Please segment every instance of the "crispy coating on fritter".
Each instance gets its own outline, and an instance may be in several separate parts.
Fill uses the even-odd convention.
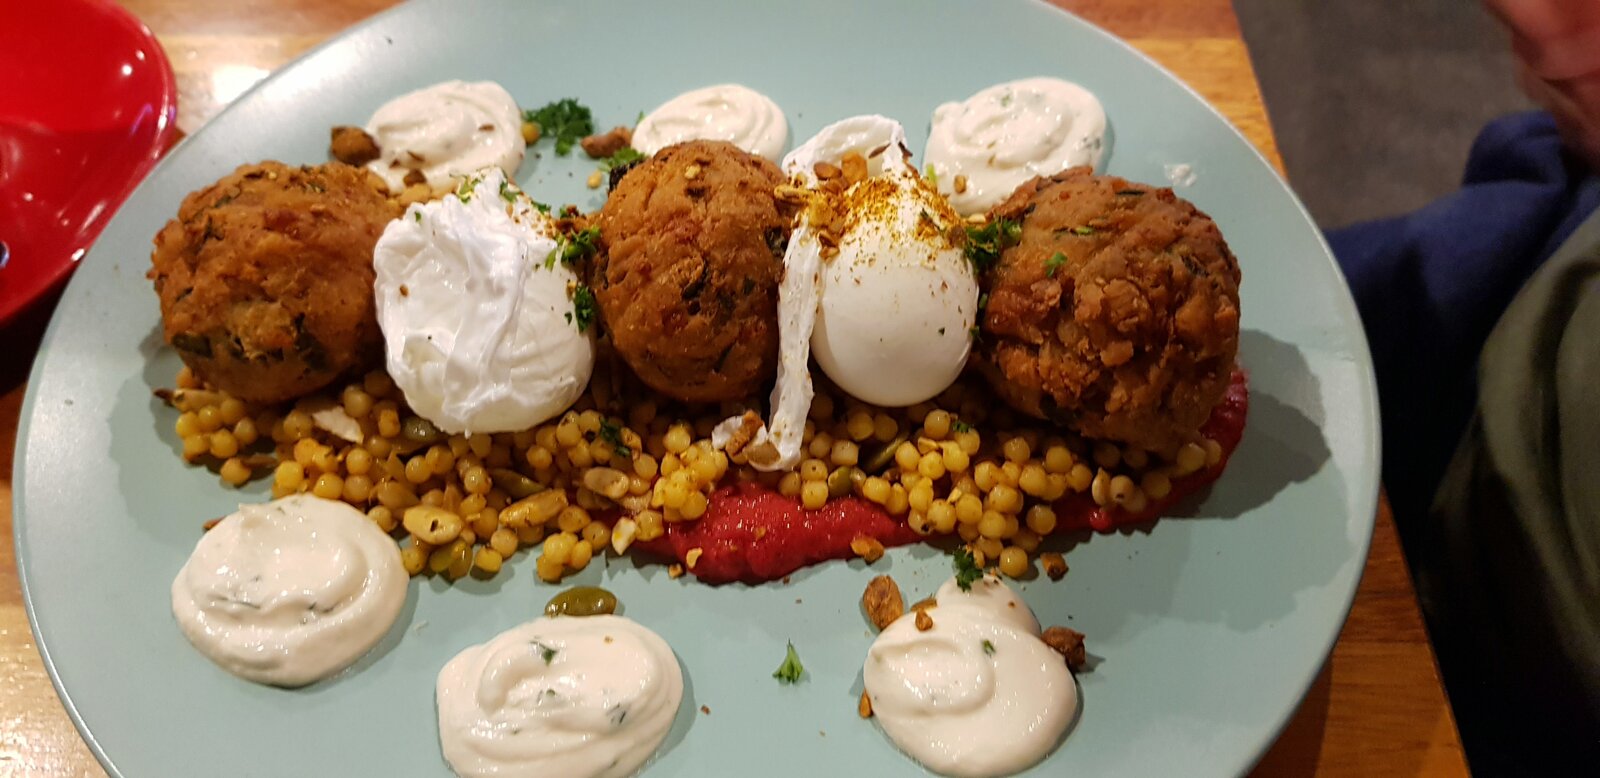
[[[1027,182],[990,214],[1021,223],[1020,241],[1004,251],[987,279],[988,303],[983,317],[980,365],[1002,397],[1020,411],[1062,423],[1086,437],[1116,441],[1152,451],[1169,452],[1192,438],[1226,390],[1238,347],[1240,270],[1214,221],[1167,188],[1157,188],[1078,168]]]
[[[316,390],[381,353],[381,337],[374,313],[372,251],[386,224],[400,213],[381,182],[362,169],[340,163],[294,168],[274,161],[242,166],[219,181],[186,196],[177,215],[155,237],[150,271],[160,302],[165,338],[198,377],[242,399],[258,402],[282,402]]]
[[[607,331],[616,350],[645,384],[670,397],[689,402],[712,402],[742,399],[756,392],[775,372],[778,342],[776,312],[777,292],[793,209],[774,198],[773,190],[784,181],[775,164],[723,142],[693,141],[667,147],[620,178],[596,220],[601,230],[601,244],[591,281]]]

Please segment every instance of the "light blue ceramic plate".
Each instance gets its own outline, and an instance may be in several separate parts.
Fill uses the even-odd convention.
[[[1198,180],[1181,192],[1216,218],[1244,266],[1242,361],[1252,374],[1250,423],[1230,470],[1204,499],[1147,531],[1097,536],[1071,549],[1069,577],[1022,587],[1042,621],[1083,630],[1100,665],[1080,678],[1084,706],[1077,728],[1035,775],[1220,775],[1244,772],[1274,739],[1324,660],[1348,610],[1370,539],[1377,487],[1377,422],[1371,366],[1354,307],[1323,242],[1290,191],[1241,136],[1192,92],[1119,41],[1042,3],[812,0],[777,4],[702,0],[413,2],[370,21],[279,72],[177,148],[112,221],[67,290],[33,373],[16,455],[16,539],[22,578],[39,645],[68,709],[95,753],[113,774],[135,778],[182,776],[448,776],[436,739],[432,681],[450,656],[536,614],[557,588],[537,581],[525,554],[492,582],[417,580],[395,631],[351,672],[300,692],[241,682],[208,663],[187,644],[170,617],[169,583],[199,536],[197,524],[263,492],[232,493],[173,454],[172,413],[151,398],[151,388],[170,384],[179,361],[159,340],[157,302],[145,277],[151,239],[185,195],[248,160],[324,161],[330,125],[362,123],[386,98],[441,79],[496,79],[528,107],[575,95],[607,126],[625,122],[685,89],[732,80],[769,94],[786,110],[795,140],[842,116],[874,111],[903,119],[919,151],[934,106],[999,81],[1048,74],[1081,82],[1102,98],[1114,132],[1109,172],[1160,183],[1167,163],[1191,163]],[[947,560],[926,547],[894,551],[872,568],[837,562],[802,572],[788,585],[708,587],[627,561],[591,565],[575,582],[603,584],[618,593],[629,615],[657,630],[676,648],[686,672],[687,698],[651,776],[917,775],[920,771],[855,711],[869,630],[856,603],[870,576],[891,571],[914,599],[932,591],[950,572]],[[592,161],[554,158],[544,146],[519,177],[538,199],[597,207],[600,195],[584,186]],[[770,677],[792,639],[808,670],[803,684],[782,688]]]

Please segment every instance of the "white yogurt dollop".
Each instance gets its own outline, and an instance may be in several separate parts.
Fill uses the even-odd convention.
[[[302,686],[328,676],[350,665],[386,635],[406,600],[408,579],[396,543],[362,513],[346,503],[298,494],[260,505],[245,505],[213,527],[201,539],[172,585],[173,612],[183,633],[196,648],[224,669],[247,680],[287,687]]]
[[[1054,748],[1073,720],[1078,706],[1076,685],[1063,657],[1044,643],[1032,614],[997,577],[989,576],[973,584],[971,593],[960,593],[951,581],[938,591],[937,606],[928,611],[934,626],[925,632],[915,628],[915,612],[909,612],[888,626],[871,645],[864,668],[864,684],[877,722],[900,749],[933,772],[966,778],[988,778],[1016,773],[1038,762]]]
[[[776,161],[782,152],[788,133],[786,120],[780,108],[768,97],[747,87],[735,84],[723,84],[686,92],[661,105],[645,117],[633,131],[632,147],[649,156],[665,147],[689,140],[715,140],[728,141],[748,152]]]
[[[376,312],[385,340],[388,370],[414,410],[446,432],[487,433],[527,429],[564,411],[580,396],[592,373],[594,358],[592,330],[580,331],[574,304],[577,277],[568,266],[550,260],[560,241],[554,223],[497,169],[486,170],[465,199],[454,195],[424,204],[415,204],[385,229],[374,250]]]
[[[496,167],[513,177],[526,152],[521,133],[521,113],[513,97],[496,82],[447,81],[397,97],[380,107],[367,124],[366,131],[375,139],[381,152],[380,158],[369,163],[367,167],[381,176],[395,193],[405,188],[404,178],[414,169],[426,176],[428,186],[438,188],[454,186],[481,168]]]
[[[984,211],[1004,200],[1021,184],[1037,175],[1051,175],[1076,165],[1098,166],[1103,156],[1106,119],[1103,107],[1094,95],[1077,84],[1058,79],[1040,77],[1007,82],[984,89],[964,101],[941,104],[934,113],[924,157],[936,172],[939,190],[949,196],[953,206],[964,216]],[[956,176],[964,176],[962,191],[957,191]]]
[[[684,691],[681,672],[672,650],[658,635],[625,617],[605,616],[541,618],[508,631],[483,644],[463,650],[444,667],[438,676],[436,696],[442,752],[453,770],[464,778],[484,776],[561,776],[565,778],[624,778],[642,767],[665,737],[676,715]]]

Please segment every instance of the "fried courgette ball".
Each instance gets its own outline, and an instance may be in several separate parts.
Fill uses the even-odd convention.
[[[1015,240],[984,275],[988,301],[982,317],[978,364],[1001,397],[1022,413],[1055,421],[1089,438],[1109,440],[1157,453],[1169,453],[1192,439],[1225,392],[1234,364],[1239,340],[1239,265],[1213,220],[1167,188],[1156,188],[1079,168],[1029,181],[990,212],[990,222],[1009,229]]]
[[[267,162],[242,166],[216,183],[187,195],[175,217],[155,236],[150,277],[159,297],[165,339],[200,379],[245,401],[272,403],[293,399],[322,388],[346,372],[363,367],[381,353],[381,336],[374,314],[372,251],[386,224],[401,213],[382,182],[361,169],[338,162],[304,168]]]
[[[602,238],[590,277],[602,319],[615,350],[647,386],[681,401],[705,403],[743,399],[757,392],[775,374],[778,343],[777,291],[794,209],[775,198],[774,189],[785,182],[776,165],[724,141],[690,141],[663,149],[619,178],[596,220]]]

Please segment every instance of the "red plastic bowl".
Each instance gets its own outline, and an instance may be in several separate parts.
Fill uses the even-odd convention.
[[[170,64],[151,32],[128,12],[106,0],[0,0],[0,78],[5,84],[0,97],[0,243],[0,325],[4,325],[35,300],[49,293],[65,280],[118,207],[160,158],[175,131],[176,85]]]

